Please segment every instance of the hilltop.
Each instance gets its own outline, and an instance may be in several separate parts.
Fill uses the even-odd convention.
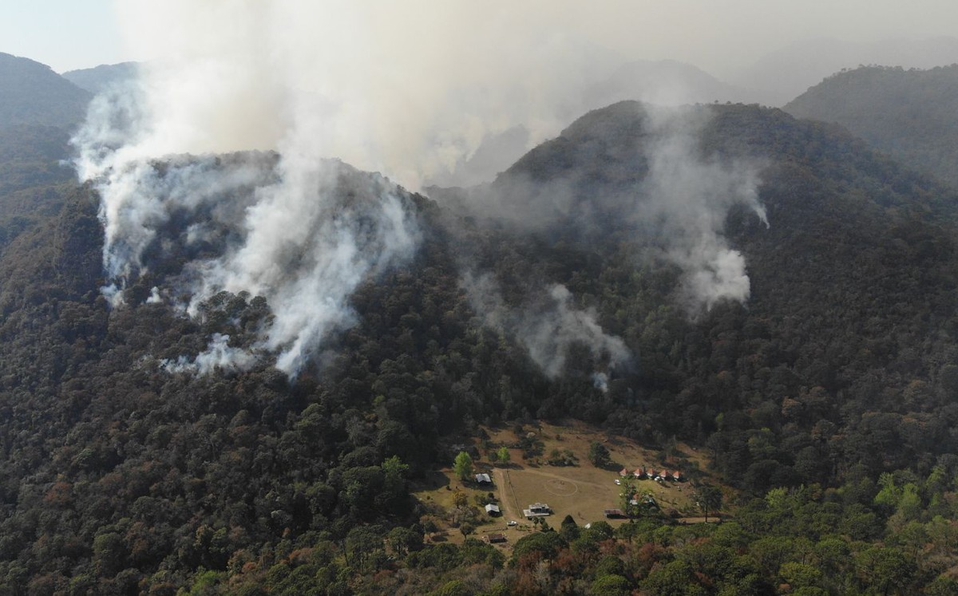
[[[865,65],[876,65],[892,67],[928,69],[958,62],[958,40],[954,37],[934,37],[923,39],[887,39],[871,42],[856,42],[831,38],[814,38],[795,42],[762,57],[752,65],[735,74],[730,80],[740,86],[757,90],[762,95],[759,99],[768,105],[781,106],[832,75],[844,70],[855,69]]]
[[[886,153],[918,171],[932,175],[954,186],[958,183],[958,110],[958,65],[925,70],[878,67],[862,67],[837,73],[821,82],[787,104],[784,110],[798,117],[839,123],[868,142],[871,147]]]
[[[0,128],[18,125],[38,125],[68,127],[77,125],[85,115],[87,105],[92,96],[86,91],[78,87],[54,72],[47,66],[29,59],[0,53]]]

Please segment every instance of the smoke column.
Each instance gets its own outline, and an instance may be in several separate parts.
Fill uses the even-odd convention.
[[[187,295],[186,311],[194,315],[200,303],[221,290],[266,297],[275,316],[256,349],[276,354],[276,367],[295,376],[328,333],[356,322],[347,300],[360,281],[412,256],[418,242],[418,230],[408,194],[381,176],[362,175],[341,163],[323,159],[339,122],[327,114],[337,109],[313,89],[299,87],[292,71],[280,68],[284,54],[272,51],[271,27],[287,4],[210,2],[200,5],[196,18],[173,32],[172,41],[179,54],[147,68],[144,78],[95,99],[85,124],[73,140],[78,152],[77,169],[82,180],[93,181],[102,198],[100,216],[105,228],[104,266],[112,284],[103,290],[117,306],[122,304],[126,285],[155,266],[168,253],[201,255],[186,264],[178,278],[187,288],[160,288],[151,297]],[[180,361],[169,369],[206,372],[216,367],[248,367],[256,360],[249,354],[228,345],[228,336],[211,337],[209,350],[191,363]],[[217,28],[221,36],[203,37],[194,27],[211,19],[238,26]],[[258,147],[276,149],[280,154],[214,156],[210,153]],[[196,248],[211,243],[220,249],[213,256]]]
[[[178,247],[195,248],[181,278],[188,288],[158,288],[150,300],[179,295],[188,297],[187,312],[196,312],[198,303],[222,289],[267,297],[276,317],[259,347],[278,354],[277,366],[294,375],[326,335],[355,321],[347,300],[359,281],[412,255],[419,235],[404,192],[382,178],[354,189],[362,199],[344,210],[343,167],[323,159],[335,157],[363,170],[380,171],[409,187],[457,168],[487,138],[522,125],[530,134],[517,137],[532,145],[558,132],[581,108],[580,90],[611,72],[622,58],[570,33],[577,29],[552,2],[533,0],[520,6],[419,0],[403,3],[342,1],[246,0],[169,1],[127,0],[116,3],[118,18],[137,55],[163,55],[144,67],[139,81],[97,97],[75,142],[80,179],[94,182],[102,197],[100,216],[106,228],[104,266],[112,284],[104,291],[120,305],[125,285],[157,265],[153,259]],[[744,295],[739,254],[724,247],[713,223],[687,220],[703,232],[668,255],[688,271],[688,292],[704,301]],[[247,366],[248,358],[229,358],[228,341],[220,337],[209,346],[218,356],[203,361]],[[277,151],[256,158],[222,160],[211,155],[250,150]],[[661,177],[660,195],[678,196],[683,191]],[[181,222],[188,234],[170,238],[170,229]],[[199,248],[212,244],[222,249],[216,255]],[[605,6],[605,19],[617,12]]]
[[[596,313],[591,310],[577,310],[571,304],[573,294],[564,286],[559,283],[548,288],[548,298],[537,308],[516,309],[508,307],[503,300],[498,285],[490,274],[478,276],[467,274],[463,279],[462,284],[473,308],[488,326],[498,330],[513,333],[520,344],[524,346],[535,363],[552,379],[562,374],[572,344],[579,343],[587,347],[597,360],[605,360],[610,369],[629,361],[633,356],[620,338],[606,334],[596,320]],[[593,376],[597,387],[604,391],[608,385],[606,371],[595,371]]]
[[[680,109],[670,110],[651,108],[649,122],[651,134],[645,151],[649,164],[648,174],[643,183],[637,209],[639,220],[647,225],[653,222],[660,226],[660,235],[664,240],[663,257],[678,265],[683,271],[682,295],[686,306],[693,315],[708,310],[717,302],[724,299],[743,302],[750,296],[750,285],[743,254],[730,248],[722,233],[729,209],[735,204],[745,204],[768,226],[766,211],[759,201],[757,189],[760,168],[757,163],[743,161],[723,162],[704,158],[698,149],[697,136],[709,111]]]

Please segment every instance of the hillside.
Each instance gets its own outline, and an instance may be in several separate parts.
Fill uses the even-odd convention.
[[[120,64],[100,65],[93,68],[73,70],[64,72],[61,76],[83,90],[95,95],[110,85],[135,78],[138,74],[141,65],[136,62],[125,62]]]
[[[581,88],[574,88],[560,98],[552,108],[560,121],[571,121],[586,112],[624,100],[639,101],[662,106],[675,106],[700,103],[756,101],[760,97],[750,91],[726,83],[692,65],[673,60],[638,60],[623,63],[606,75],[583,81]],[[434,186],[471,186],[491,181],[530,149],[530,132],[524,125],[517,125],[497,134],[487,134],[474,153],[466,159],[460,161],[451,172],[431,178],[427,183]]]
[[[895,440],[881,446],[820,445],[808,438],[815,425],[829,420],[837,431],[873,421],[870,412],[890,412],[888,421],[914,415],[925,424],[935,425],[942,420],[903,408],[905,394],[919,385],[938,401],[948,394],[943,366],[954,349],[952,295],[956,282],[951,193],[883,158],[840,129],[795,119],[780,111],[741,106],[710,107],[711,115],[698,137],[698,149],[719,159],[751,157],[765,163],[757,191],[768,220],[767,229],[747,205],[731,206],[725,226],[729,248],[742,251],[751,288],[745,307],[721,299],[691,323],[682,307],[685,262],[670,256],[686,249],[668,222],[673,212],[659,209],[651,223],[636,221],[634,200],[651,167],[642,142],[651,115],[637,103],[622,103],[584,116],[558,138],[533,150],[488,188],[460,203],[473,214],[510,222],[489,239],[510,257],[492,260],[490,244],[476,249],[517,305],[539,286],[560,283],[598,311],[603,331],[621,338],[639,358],[640,376],[628,389],[629,401],[642,407],[607,412],[640,436],[675,434],[721,445],[722,426],[736,416],[743,430],[755,424],[783,433],[775,456],[753,460],[728,443],[717,451],[717,464],[747,484],[771,470],[788,476],[803,468],[793,481],[825,481],[840,466],[864,464],[874,471],[933,456],[928,450],[936,444],[948,451],[945,425],[906,440],[897,426]],[[790,419],[783,404],[815,399],[826,409],[800,420]],[[584,416],[585,403],[559,403],[554,407]],[[515,223],[529,220],[528,204],[539,217],[535,226]],[[493,206],[488,213],[475,209],[485,201]]]
[[[763,93],[758,100],[773,106],[782,106],[826,78],[842,70],[859,68],[863,65],[878,65],[892,67],[928,69],[958,63],[958,40],[954,37],[936,37],[923,39],[889,39],[873,42],[856,42],[831,38],[809,39],[795,42],[762,57],[752,65],[729,78],[735,84]]]
[[[279,371],[278,353],[261,339],[289,301],[224,290],[203,299],[188,318],[180,291],[245,234],[243,214],[266,191],[246,182],[229,191],[229,202],[177,203],[174,183],[194,173],[254,173],[268,185],[281,176],[274,154],[169,157],[144,167],[172,206],[144,238],[140,266],[126,278],[125,305],[111,307],[104,295],[103,234],[94,189],[49,183],[39,187],[57,208],[41,212],[0,251],[0,584],[11,593],[353,593],[645,593],[773,594],[784,582],[808,594],[953,589],[955,494],[958,369],[958,324],[952,304],[958,278],[953,194],[933,181],[876,154],[840,127],[796,119],[781,111],[737,104],[663,110],[630,101],[587,113],[556,138],[530,151],[489,185],[465,190],[430,189],[428,199],[334,161],[328,165],[321,211],[302,215],[314,237],[348,238],[343,254],[381,248],[380,230],[399,219],[415,225],[416,251],[365,270],[345,302],[347,312],[295,377]],[[427,484],[488,427],[519,428],[492,436],[517,451],[537,448],[523,425],[572,417],[641,443],[626,466],[653,450],[664,458],[686,457],[678,442],[690,443],[723,481],[734,522],[685,526],[649,510],[636,523],[579,525],[552,520],[555,532],[532,532],[514,544],[511,558],[482,542],[423,543],[439,522],[460,525],[473,504],[441,506],[411,498],[410,483]],[[275,259],[284,273],[306,266],[320,254],[286,230]],[[238,349],[257,357],[245,367],[226,366]],[[310,306],[331,302],[306,278]],[[197,375],[201,355],[224,358]],[[673,497],[679,509],[692,509],[686,492]],[[582,486],[600,472],[588,468]]]
[[[873,67],[864,67],[839,73],[830,77],[787,104],[784,109],[795,116],[839,123],[868,142],[874,148],[890,155],[917,170],[934,176],[953,185],[958,184],[958,111],[958,65],[925,70]]]
[[[0,53],[0,128],[18,125],[37,125],[67,127],[75,126],[84,118],[91,95],[54,72],[47,66],[28,59]]]

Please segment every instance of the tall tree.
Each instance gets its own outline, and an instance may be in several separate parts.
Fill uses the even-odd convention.
[[[704,514],[706,523],[708,520],[709,512],[715,512],[721,509],[723,501],[723,494],[719,488],[709,485],[703,485],[697,489],[696,494],[697,504]]]
[[[457,477],[461,480],[466,480],[470,478],[473,472],[473,461],[470,455],[466,452],[462,450],[456,457],[454,461],[454,470]]]
[[[608,449],[602,444],[598,442],[593,442],[590,444],[589,455],[589,461],[597,467],[604,468],[611,464],[611,455]]]

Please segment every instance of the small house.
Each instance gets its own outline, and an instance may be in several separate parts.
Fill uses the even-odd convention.
[[[501,511],[498,505],[494,504],[485,504],[485,510],[488,515],[495,517],[501,516]]]
[[[547,504],[539,503],[530,504],[528,508],[523,510],[524,516],[528,519],[532,519],[536,517],[544,517],[552,515],[553,511]]]
[[[481,473],[475,475],[476,482],[481,485],[485,485],[492,484],[492,480],[489,474],[485,473]]]
[[[490,544],[503,543],[507,542],[507,538],[504,534],[496,533],[494,534],[490,534],[485,537]]]

